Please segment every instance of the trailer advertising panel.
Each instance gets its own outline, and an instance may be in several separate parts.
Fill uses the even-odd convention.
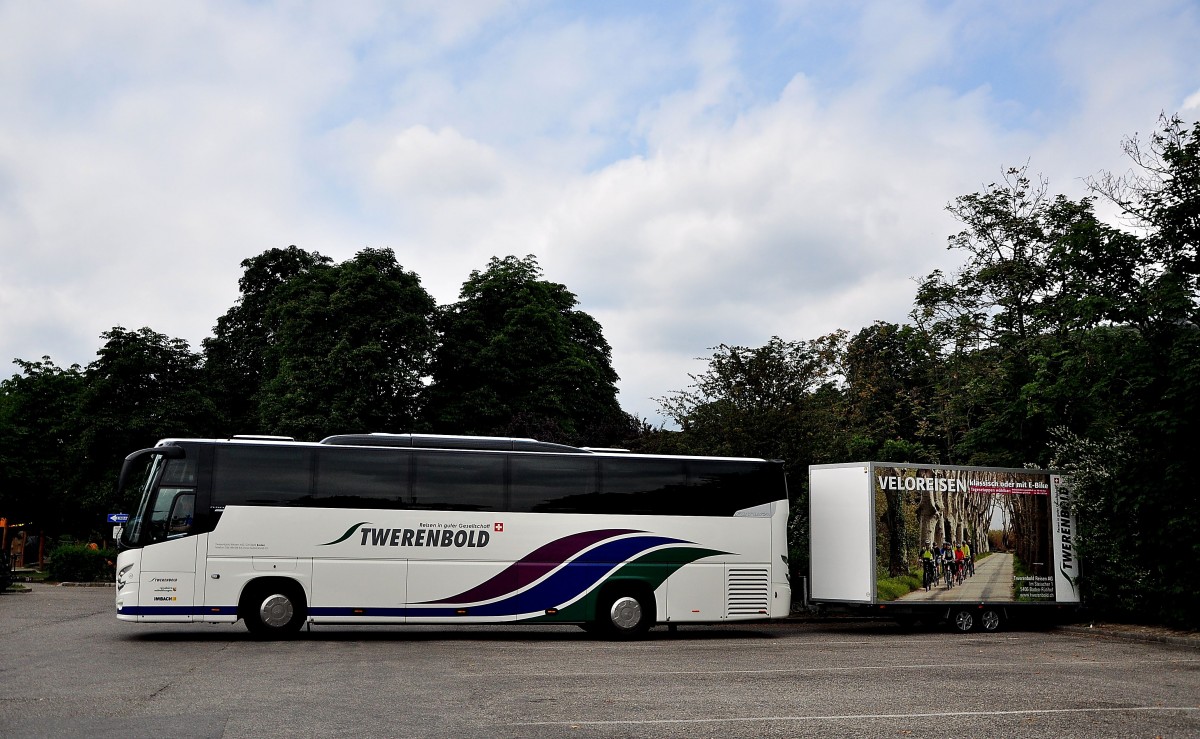
[[[812,599],[844,603],[889,604],[890,608],[910,606],[914,613],[924,604],[997,604],[1006,605],[1079,603],[1079,563],[1074,550],[1074,523],[1070,509],[1070,488],[1065,477],[1043,470],[947,466],[868,462],[845,465],[817,465],[810,468]]]

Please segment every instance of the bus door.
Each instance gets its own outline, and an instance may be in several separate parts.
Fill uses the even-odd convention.
[[[204,586],[196,580],[198,543],[201,538],[192,534],[195,498],[195,489],[190,487],[172,487],[165,485],[159,489],[149,516],[148,545],[142,548],[140,560],[139,602],[144,614],[153,616],[156,620],[191,621],[196,602],[196,590]]]

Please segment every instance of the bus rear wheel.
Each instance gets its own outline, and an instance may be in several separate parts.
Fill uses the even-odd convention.
[[[597,614],[597,624],[605,635],[611,638],[624,640],[640,638],[645,635],[654,623],[656,612],[653,596],[640,588],[611,588],[602,595],[598,603]]]
[[[261,638],[279,638],[291,635],[299,631],[307,617],[307,609],[302,589],[298,585],[285,581],[276,580],[267,582],[250,584],[239,606],[239,612],[251,634]]]

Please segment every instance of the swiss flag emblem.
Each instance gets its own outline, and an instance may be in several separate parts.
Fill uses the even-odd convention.
[[[495,522],[494,525],[494,532],[504,532],[504,524],[501,522]]]

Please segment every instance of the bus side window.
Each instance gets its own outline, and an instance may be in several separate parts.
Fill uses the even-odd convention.
[[[361,449],[350,447],[333,447],[318,451],[317,494],[315,500],[316,506],[402,509],[410,507],[409,479],[410,453],[402,450]]]
[[[413,503],[416,508],[436,510],[485,511],[503,510],[504,503],[506,454],[499,453],[469,453],[423,450],[414,453],[415,467],[413,486]]]
[[[598,512],[631,514],[686,515],[703,515],[698,511],[694,511],[686,495],[687,478],[683,459],[627,458],[602,459],[601,470],[603,493],[601,499],[606,509]]]
[[[214,467],[212,507],[223,510],[226,505],[312,505],[312,453],[308,449],[293,447],[273,447],[257,445],[217,446]]]
[[[511,458],[510,510],[517,512],[548,512],[571,513],[589,511],[589,505],[595,506],[598,495],[597,460],[583,455],[529,455],[513,454]]]
[[[739,510],[786,498],[781,479],[772,478],[768,463],[752,464],[722,460],[691,460],[688,464],[688,504],[700,515],[728,516]]]
[[[168,539],[186,535],[191,532],[194,516],[195,493],[191,492],[182,492],[175,497],[168,518]]]
[[[194,510],[195,493],[193,488],[164,487],[158,490],[148,523],[149,527],[149,543],[161,541],[191,533]]]

